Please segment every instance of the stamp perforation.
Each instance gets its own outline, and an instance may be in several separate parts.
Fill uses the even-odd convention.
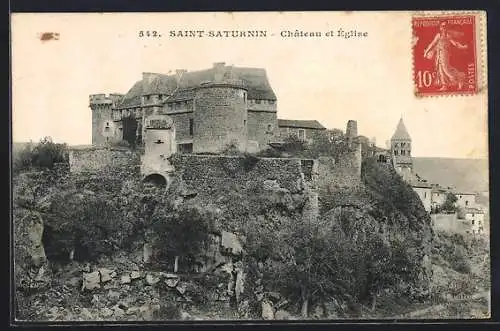
[[[444,97],[466,97],[483,93],[487,87],[487,73],[485,35],[485,13],[482,11],[417,11],[412,13],[411,18],[411,29],[412,69],[412,80],[414,83],[414,93],[416,97],[421,98]],[[457,18],[463,17],[473,17],[472,45],[475,68],[475,88],[472,90],[438,91],[432,92],[422,92],[418,90],[416,81],[417,67],[415,56],[415,48],[417,43],[416,39],[416,34],[414,22],[420,19],[433,19],[440,20]]]

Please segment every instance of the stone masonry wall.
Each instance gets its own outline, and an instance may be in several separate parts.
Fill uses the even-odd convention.
[[[90,148],[78,149],[71,149],[69,155],[70,171],[74,173],[89,171],[98,171],[116,167],[134,167],[139,166],[140,162],[138,155],[137,155],[129,149],[123,148],[88,147]]]
[[[190,127],[190,119],[193,119],[193,112],[187,112],[185,113],[169,113],[168,115],[173,119],[176,132],[175,137],[176,143],[179,144],[183,143],[192,142],[194,136],[190,134],[189,125]],[[195,134],[197,132],[192,132]],[[192,123],[195,125],[197,124]]]
[[[112,115],[111,104],[93,104],[92,107],[92,145],[105,145],[109,143],[114,142],[121,140],[121,133],[118,129],[117,123],[113,121]]]
[[[229,181],[236,181],[243,185],[249,181],[254,183],[259,181],[263,182],[267,180],[276,181],[279,186],[292,192],[296,192],[301,190],[300,185],[303,177],[300,159],[284,158],[247,158],[239,156],[223,156],[178,154],[171,158],[171,162],[186,184],[200,191],[203,190],[207,191]]]
[[[195,153],[200,152],[219,152],[223,150],[232,142],[236,142],[240,151],[245,151],[247,139],[245,122],[247,119],[246,104],[244,98],[245,90],[229,85],[215,85],[201,88],[197,92],[195,101],[194,122],[194,130],[195,132],[193,146]]]
[[[277,116],[276,112],[268,112],[248,111],[247,127],[249,144],[249,149],[252,141],[256,141],[258,144],[256,149],[258,150],[265,149],[268,145],[268,140],[273,140],[276,135],[278,131],[277,123]],[[269,124],[271,126],[271,130],[269,132],[268,128]],[[254,152],[256,151],[250,150],[248,152]]]
[[[352,151],[348,152],[341,157],[335,160],[336,159],[325,157],[321,157],[317,160],[317,164],[315,182],[317,188],[324,193],[326,191],[334,191],[345,188],[350,188],[358,186],[361,184],[361,152],[360,145],[355,145]]]

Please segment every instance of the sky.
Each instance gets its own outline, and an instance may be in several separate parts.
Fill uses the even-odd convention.
[[[288,119],[316,119],[326,127],[344,129],[348,120],[357,120],[359,134],[376,139],[377,145],[385,147],[402,116],[413,141],[413,156],[469,158],[487,158],[487,88],[472,96],[415,97],[413,88],[411,12],[339,12],[277,13],[144,13],[12,14],[12,135],[15,142],[36,141],[45,136],[73,145],[91,143],[91,111],[88,105],[88,94],[103,93],[126,93],[144,72],[168,73],[177,69],[197,70],[209,68],[215,62],[224,62],[229,65],[265,68],[271,85],[278,99],[278,117]],[[169,38],[169,30],[266,30],[266,38]],[[362,38],[327,37],[324,33],[341,29],[368,33]],[[281,37],[281,31],[322,32],[322,37]],[[157,30],[161,38],[139,38],[140,30]],[[43,32],[58,32],[58,40],[41,41],[40,37]],[[479,54],[486,54],[485,45],[478,44]],[[484,72],[487,64],[482,63]]]

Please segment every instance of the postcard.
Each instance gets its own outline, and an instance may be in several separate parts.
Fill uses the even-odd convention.
[[[12,15],[12,226],[13,316],[16,323],[41,322],[168,322],[191,321],[347,320],[490,319],[490,291],[487,45],[485,11],[334,11],[324,12],[53,13],[16,13]]]

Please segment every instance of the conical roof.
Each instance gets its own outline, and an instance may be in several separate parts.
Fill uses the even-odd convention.
[[[402,117],[399,122],[395,132],[392,137],[391,140],[411,140],[411,138],[405,126]]]

